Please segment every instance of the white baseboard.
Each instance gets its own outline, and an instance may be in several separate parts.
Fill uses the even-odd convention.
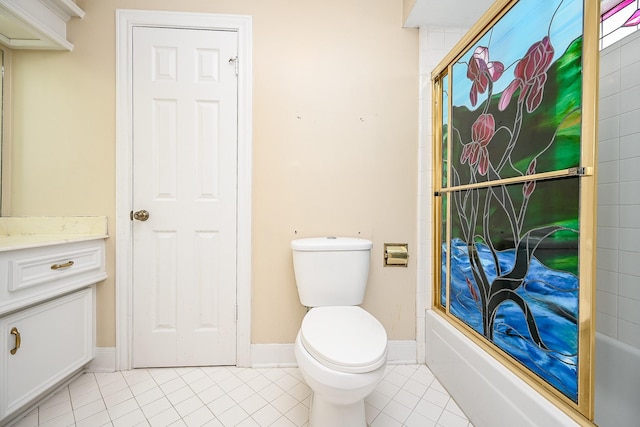
[[[288,344],[251,344],[251,367],[254,368],[279,367],[297,367],[297,364],[294,353],[294,346],[293,342]]]
[[[116,372],[116,351],[115,347],[97,347],[95,350],[95,357],[85,368],[86,372]]]
[[[286,344],[251,344],[251,366],[254,368],[279,367],[296,367],[297,363],[295,359],[293,342]],[[417,363],[417,353],[416,341],[412,340],[394,340],[389,341],[388,354],[388,364],[413,364]]]
[[[286,344],[251,344],[251,367],[255,368],[276,367],[297,367],[297,364],[294,353],[294,343]],[[417,364],[417,346],[415,340],[393,340],[388,342],[388,364]],[[115,347],[96,347],[95,358],[84,368],[88,372],[112,372],[116,371],[116,351]]]
[[[407,364],[418,364],[417,355],[417,342],[414,340],[393,340],[389,341],[388,354],[388,364],[396,365]]]

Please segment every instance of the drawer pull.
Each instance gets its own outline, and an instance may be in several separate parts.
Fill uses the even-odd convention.
[[[68,261],[68,262],[60,264],[54,264],[49,267],[53,270],[57,270],[61,269],[68,268],[74,265],[74,261]]]
[[[15,347],[9,351],[11,355],[15,355],[18,349],[20,348],[21,344],[21,337],[19,332],[17,328],[13,326],[10,333],[15,336]]]

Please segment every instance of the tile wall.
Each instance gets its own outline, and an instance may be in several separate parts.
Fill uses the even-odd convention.
[[[598,179],[597,293],[596,310],[597,331],[640,349],[640,31],[600,51],[600,99]]]
[[[417,321],[418,361],[424,363],[425,317],[425,310],[432,307],[433,278],[432,201],[433,190],[432,175],[433,170],[432,161],[432,99],[431,72],[467,32],[466,28],[449,28],[428,26],[420,28],[419,39],[420,63],[420,93],[419,146],[418,221],[418,246]]]

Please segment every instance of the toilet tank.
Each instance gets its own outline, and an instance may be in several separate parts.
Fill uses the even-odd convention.
[[[369,270],[372,242],[366,239],[342,237],[318,237],[292,240],[291,244],[295,277],[301,303],[308,307],[333,306],[349,306],[361,304],[364,300]]]

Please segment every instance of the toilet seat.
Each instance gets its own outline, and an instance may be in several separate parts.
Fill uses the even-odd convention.
[[[318,362],[331,369],[346,373],[361,373],[370,372],[380,367],[386,362],[387,352],[387,334],[381,323],[373,316],[358,306],[331,306],[312,308],[304,318],[300,331],[300,337],[302,345]]]

